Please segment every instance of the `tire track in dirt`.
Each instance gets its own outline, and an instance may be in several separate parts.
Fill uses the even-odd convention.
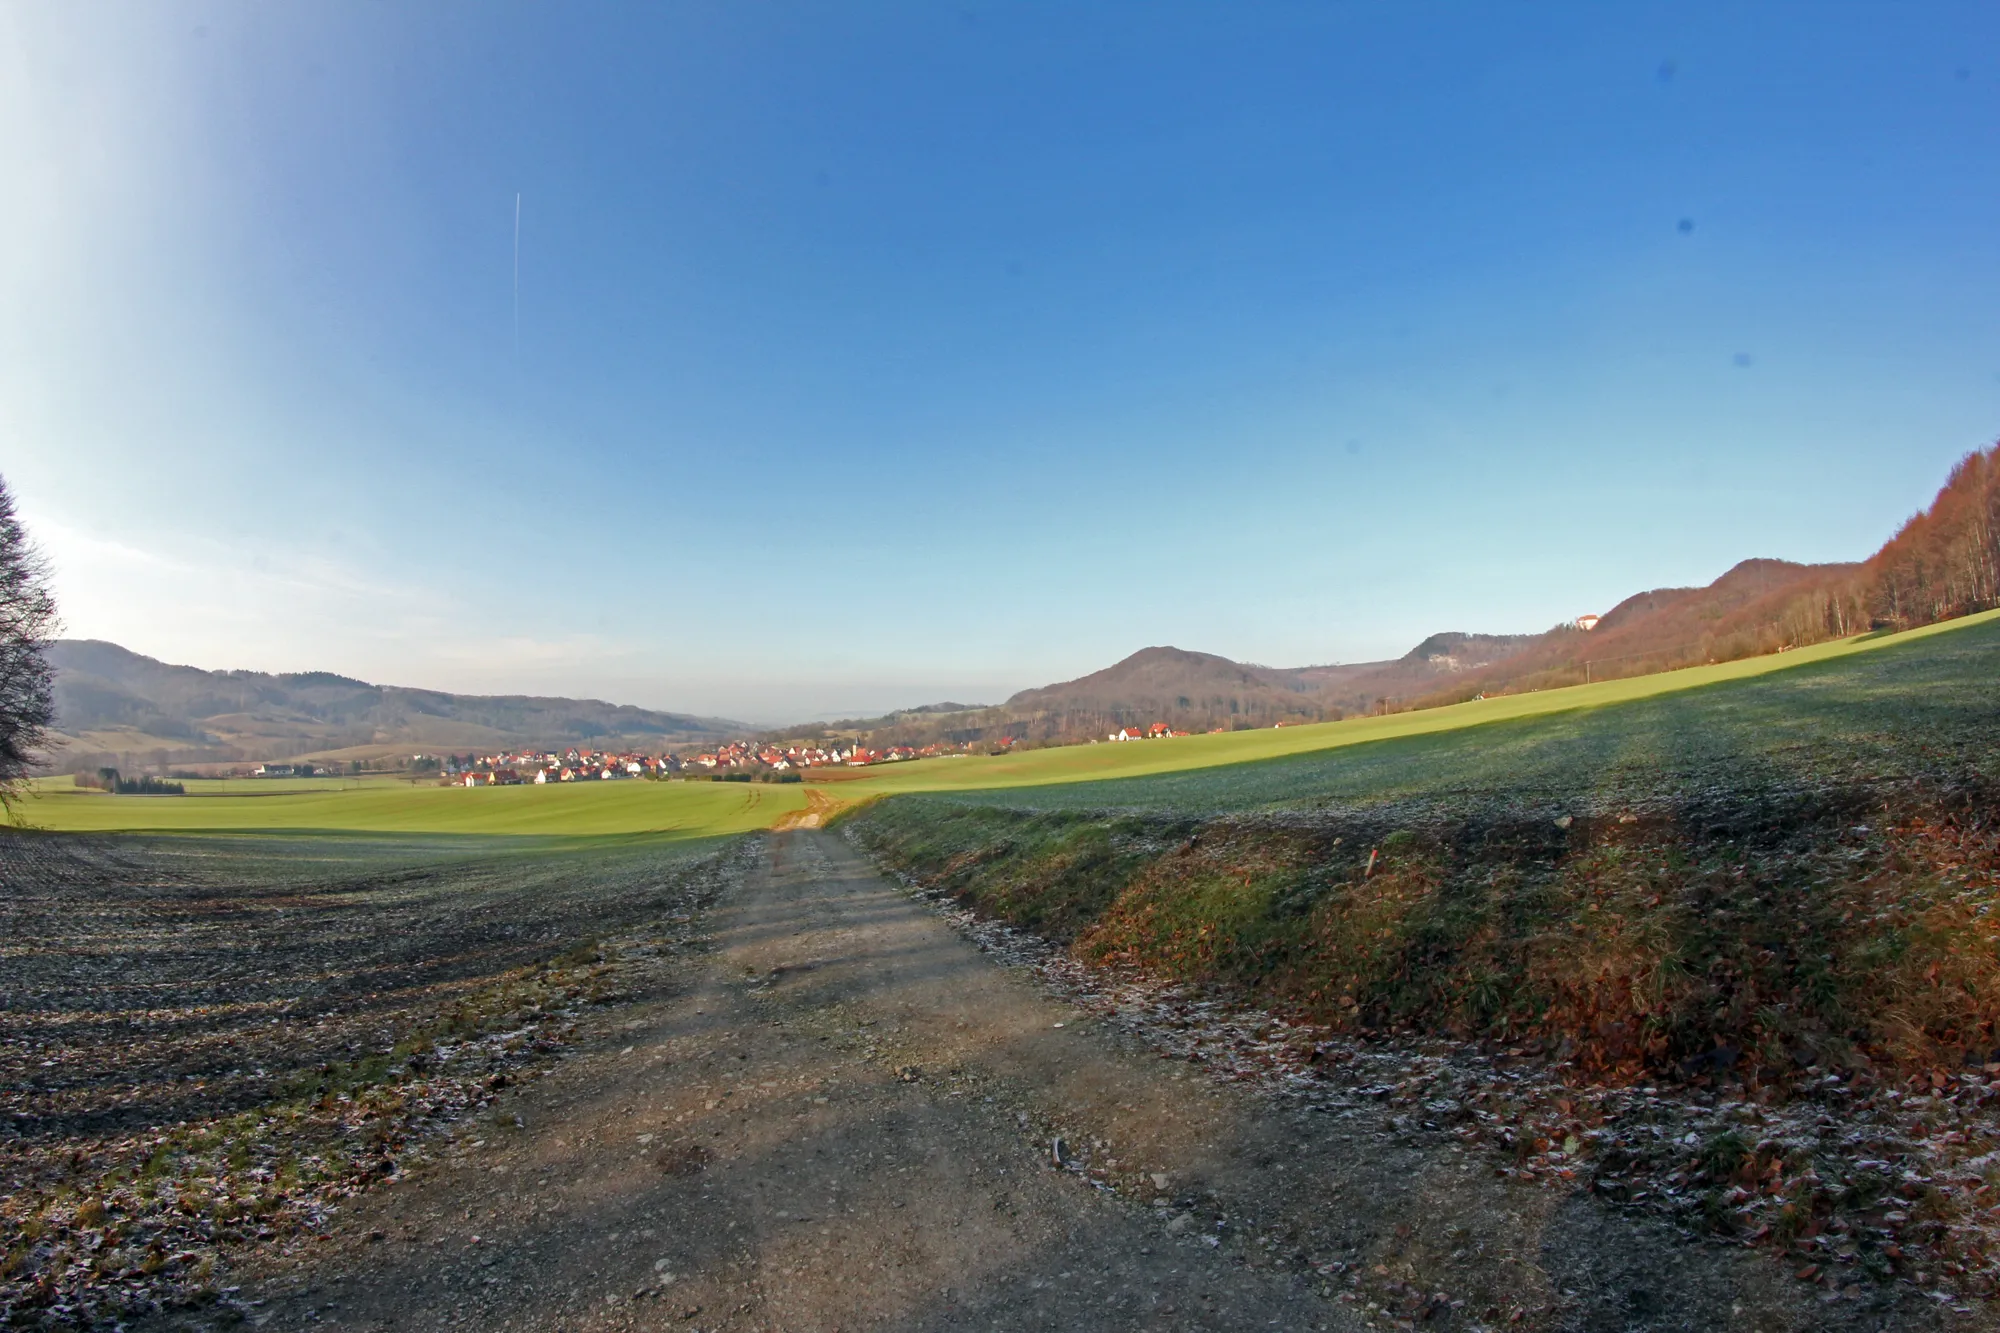
[[[587,1037],[586,1052],[469,1128],[458,1165],[358,1200],[311,1261],[247,1275],[239,1295],[252,1325],[291,1328],[702,1329],[1349,1329],[1366,1327],[1803,1328],[1881,1326],[1881,1312],[1820,1305],[1756,1254],[1686,1241],[1668,1228],[1494,1176],[1489,1161],[1462,1146],[1384,1142],[1376,1126],[1281,1106],[1157,1055],[991,962],[832,835],[806,829],[772,836],[769,866],[715,912],[713,952],[679,962]],[[1146,1186],[1132,1198],[1058,1165],[1057,1136]],[[1900,1309],[1893,1324],[1911,1328],[1920,1311]],[[219,1322],[211,1310],[178,1326]]]

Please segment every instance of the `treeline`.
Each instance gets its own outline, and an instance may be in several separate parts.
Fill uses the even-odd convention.
[[[1724,660],[1848,636],[1866,631],[1899,631],[2000,607],[2000,444],[1960,459],[1929,508],[1911,517],[1881,549],[1855,571],[1798,592],[1769,624],[1740,631],[1712,660]]]
[[[1930,509],[1913,517],[1868,564],[1869,584],[1865,590],[1873,622],[1880,627],[1906,628],[2000,606],[2000,443],[1992,448],[1966,456],[1954,469]]]
[[[933,718],[901,717],[885,724],[851,723],[837,736],[873,748],[938,744],[984,746],[1017,750],[1101,740],[1123,728],[1144,728],[1160,721],[1184,731],[1241,730],[1341,718],[1347,711],[1337,707],[1320,707],[1308,697],[1291,707],[1270,707],[1257,700],[1222,699],[1193,702],[1184,699],[1169,703],[1142,701],[1129,707],[1018,710],[1001,707]],[[807,728],[786,733],[784,740],[819,740],[835,733]]]
[[[1162,723],[1191,732],[1256,728],[1450,704],[1482,695],[1540,690],[1765,655],[1865,632],[1902,630],[2000,606],[2000,444],[1962,458],[1932,502],[1863,563],[1806,565],[1777,560],[1746,560],[1705,588],[1660,589],[1627,598],[1587,632],[1570,623],[1518,641],[1462,635],[1435,636],[1402,660],[1347,669],[1271,670],[1168,649],[1150,649],[1080,681],[1024,692],[1004,706],[961,710],[948,706],[777,733],[782,740],[839,737],[877,748],[945,743],[1016,749],[1100,739],[1125,727]]]
[[[1870,631],[1900,631],[2000,606],[2000,445],[1968,455],[1956,465],[1931,505],[1907,521],[1871,558],[1859,564],[1805,566],[1776,561],[1747,561],[1706,589],[1679,589],[1639,595],[1609,612],[1594,632],[1559,626],[1518,654],[1401,706],[1430,707],[1485,694],[1538,690],[1764,655]]]
[[[183,783],[150,776],[124,778],[116,768],[104,767],[93,771],[79,772],[74,775],[74,784],[80,788],[105,791],[113,794],[130,795],[181,795],[186,793]]]
[[[1799,593],[1760,637],[1764,644],[1776,639],[1789,646],[1847,636],[1867,630],[1904,630],[2000,606],[2000,444],[1960,459],[1929,508],[1911,517],[1879,551],[1851,574]]]

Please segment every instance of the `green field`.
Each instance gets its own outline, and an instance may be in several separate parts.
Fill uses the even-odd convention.
[[[1990,612],[1894,635],[1868,635],[1816,645],[1789,653],[1594,684],[1513,695],[1426,710],[1333,722],[1152,741],[1070,746],[989,758],[928,760],[889,767],[831,789],[841,799],[922,791],[973,791],[1136,778],[1324,752],[1375,742],[1439,735],[1481,726],[1564,714],[1579,715],[1627,704],[1817,667],[1832,670],[1939,636],[2000,626],[2000,612]],[[1100,799],[1089,792],[1079,792],[1079,800]]]
[[[800,785],[632,781],[470,789],[410,784],[394,780],[194,782],[185,796],[116,796],[74,788],[66,778],[39,782],[18,812],[22,822],[58,832],[321,832],[538,837],[545,838],[648,834],[676,838],[708,837],[763,829],[806,806]]]
[[[1637,696],[1622,682],[1529,696],[1544,709],[1478,715],[1473,706],[1316,728],[1334,741],[1309,752],[1216,768],[1072,781],[987,785],[959,792],[938,782],[927,788],[935,798],[1023,808],[1153,810],[1195,814],[1272,807],[1425,805],[1440,809],[1558,807],[1574,811],[1687,803],[1707,792],[1739,802],[1757,794],[1806,791],[1855,782],[1886,783],[1920,780],[1943,771],[2000,782],[2000,618],[1985,614],[1922,633],[1876,640],[1869,651],[1799,657],[1784,670]],[[1554,706],[1601,689],[1623,696],[1594,705]],[[1447,711],[1461,719],[1453,730],[1431,725]]]
[[[1922,734],[1946,745],[1963,719],[1939,710],[1980,711],[2000,634],[2000,611],[1896,635],[1863,636],[1769,657],[1372,718],[1145,742],[1085,744],[1006,755],[926,760],[853,773],[812,788],[843,805],[883,796],[930,792],[1025,804],[1228,808],[1319,799],[1372,800],[1456,787],[1554,796],[1582,785],[1605,790],[1669,773],[1685,775],[1716,765],[1748,764],[1775,780],[1836,764],[1891,764]],[[380,778],[192,782],[186,796],[116,796],[76,790],[66,778],[38,782],[18,813],[23,822],[56,831],[149,830],[167,832],[325,831],[554,837],[649,834],[697,838],[767,828],[806,808],[808,788],[801,785],[621,782],[481,789],[444,788]],[[1883,708],[1906,714],[1917,730],[1899,726]]]
[[[1897,635],[1874,635],[1756,660],[1340,723],[844,770],[809,784],[626,781],[465,790],[382,778],[191,782],[185,796],[111,796],[56,779],[38,783],[18,814],[44,830],[133,834],[120,840],[5,834],[0,879],[20,966],[75,968],[66,934],[100,930],[105,913],[73,904],[130,900],[124,933],[166,941],[163,958],[201,963],[197,984],[214,987],[205,952],[157,931],[163,902],[192,893],[205,916],[218,889],[311,916],[266,915],[237,965],[253,980],[365,976],[372,1034],[379,951],[487,963],[486,979],[638,922],[673,923],[665,885],[702,883],[711,897],[748,870],[755,849],[725,839],[809,813],[845,812],[844,832],[905,879],[1047,939],[1079,959],[1199,988],[1342,1032],[1486,1040],[1515,1054],[1548,1055],[1587,1084],[1691,1083],[1733,1098],[1792,1098],[1833,1079],[1862,1088],[2000,1061],[2000,832],[1989,816],[2000,781],[2000,612]],[[1822,1141],[1811,1160],[1824,1180],[1859,1178],[1894,1151]],[[1873,1198],[1837,1184],[1773,1216],[1830,1225]],[[137,944],[91,954],[126,978]],[[134,1066],[124,1044],[103,1043],[106,1071]],[[2000,1142],[1980,1137],[1960,1154],[1981,1162]],[[423,974],[424,996],[466,979]],[[313,1013],[340,1013],[334,998],[312,994]],[[298,1051],[308,1065],[328,1059],[325,1043]]]
[[[936,781],[850,812],[847,830],[885,864],[982,912],[1070,944],[1081,957],[1233,990],[1334,1026],[1535,1039],[1616,1077],[1691,1076],[1714,1067],[1781,1084],[1819,1068],[1927,1069],[2000,1059],[2000,837],[1989,812],[2000,785],[2000,616],[1986,613],[1924,631],[1785,656],[1783,670],[1711,670],[1634,681],[1505,701],[1486,725],[1442,729],[1446,713],[1471,722],[1482,705],[1317,729],[1339,743],[1259,762],[1072,781],[953,790]],[[1173,742],[1103,748],[1173,751]]]

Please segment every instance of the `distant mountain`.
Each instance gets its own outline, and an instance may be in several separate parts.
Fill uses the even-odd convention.
[[[1177,730],[1235,729],[1327,720],[1523,689],[1533,689],[1751,655],[1866,627],[1867,619],[1823,625],[1831,590],[1848,588],[1863,569],[1858,565],[1807,565],[1750,559],[1706,587],[1661,589],[1635,595],[1603,615],[1589,632],[1567,622],[1542,634],[1496,635],[1449,632],[1433,634],[1398,659],[1362,663],[1283,668],[1240,663],[1221,656],[1166,646],[1147,647],[1102,670],[1072,680],[1021,691],[996,708],[906,713],[836,725],[870,743],[1070,741],[1108,735],[1126,727],[1163,723]]]
[[[1706,587],[1658,589],[1629,597],[1602,615],[1591,628],[1565,624],[1536,637],[1516,651],[1432,689],[1402,696],[1411,707],[1446,703],[1478,693],[1510,692],[1643,674],[1770,653],[1867,631],[1900,630],[2000,606],[2000,445],[1967,455],[1955,466],[1930,506],[1907,521],[1874,555],[1859,563],[1802,564],[1769,558],[1742,561]]]
[[[1048,720],[1058,731],[1115,731],[1120,725],[1166,720],[1186,727],[1228,725],[1235,721],[1268,725],[1275,721],[1316,719],[1322,710],[1314,696],[1285,679],[1289,673],[1239,663],[1215,655],[1161,646],[1146,648],[1105,669],[1080,678],[1017,693],[1003,707],[1014,718]]]
[[[214,671],[171,665],[101,640],[61,640],[48,654],[56,672],[57,727],[66,745],[53,764],[61,769],[148,760],[173,764],[294,759],[302,757],[368,758],[399,753],[591,746],[608,747],[701,744],[750,733],[745,724],[586,700],[524,696],[474,696],[368,683],[324,672],[274,674],[246,671]]]
[[[1531,689],[1635,675],[1770,652],[1868,628],[1872,622],[1857,602],[1844,617],[1837,603],[1851,594],[1865,567],[1859,564],[1802,564],[1770,559],[1744,560],[1706,587],[1656,589],[1629,597],[1601,616],[1590,630],[1568,623],[1526,641],[1518,650],[1488,666],[1409,698],[1428,703],[1510,690]]]
[[[1963,458],[1932,503],[1863,563],[1802,564],[1772,559],[1745,560],[1705,587],[1656,589],[1631,596],[1601,615],[1529,635],[1434,634],[1394,661],[1291,668],[1265,667],[1168,646],[1146,647],[1114,665],[1070,681],[1022,691],[995,708],[905,713],[788,733],[836,730],[871,744],[1081,740],[1158,722],[1191,731],[1334,719],[1359,713],[1443,704],[1474,696],[1554,687],[1763,654],[1874,629],[1899,629],[2000,605],[2000,446]]]
[[[1432,691],[1463,673],[1483,667],[1534,641],[1534,636],[1435,634],[1401,658],[1371,663],[1282,668],[1239,663],[1217,655],[1164,646],[1147,647],[1109,667],[1071,681],[1020,691],[1000,706],[981,708],[940,705],[873,718],[787,729],[775,735],[788,739],[826,733],[853,736],[873,745],[1013,741],[1034,743],[1103,737],[1126,727],[1162,722],[1178,730],[1237,729],[1332,719],[1379,706],[1384,696],[1392,700]]]
[[[1476,634],[1445,632],[1431,635],[1405,655],[1391,661],[1342,666],[1325,666],[1290,669],[1279,673],[1311,692],[1329,714],[1338,716],[1367,712],[1390,703],[1443,689],[1458,678],[1508,660],[1534,642],[1537,636]]]
[[[1900,629],[2000,605],[2000,445],[1961,460],[1934,501],[1862,564],[1804,564],[1771,559],[1745,560],[1705,587],[1656,589],[1627,598],[1585,627],[1571,622],[1531,635],[1434,634],[1396,660],[1276,669],[1167,646],[1150,647],[1078,679],[1026,690],[993,708],[942,702],[874,718],[788,728],[774,736],[843,735],[874,745],[1082,740],[1157,722],[1190,731],[1312,721],[1742,658],[1874,629]],[[742,724],[571,699],[466,696],[374,685],[324,673],[209,672],[164,664],[104,642],[64,641],[56,645],[58,724],[72,741],[60,764],[75,767],[91,755],[140,755],[166,763],[561,745],[700,744],[748,732]]]
[[[1071,681],[1021,692],[1009,699],[1003,709],[1030,734],[1108,734],[1126,726],[1161,722],[1180,730],[1252,727],[1335,718],[1436,689],[1453,678],[1503,660],[1534,641],[1534,636],[1477,635],[1453,632],[1433,635],[1401,658],[1369,663],[1280,668],[1238,663],[1219,656],[1168,647],[1149,647],[1099,672]]]

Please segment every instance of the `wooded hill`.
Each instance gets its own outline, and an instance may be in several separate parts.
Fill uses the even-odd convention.
[[[1496,662],[1531,641],[1531,637],[1446,633],[1431,636],[1402,658],[1370,663],[1283,668],[1241,664],[1219,656],[1163,646],[1145,648],[1116,664],[1076,680],[1021,691],[999,706],[960,708],[941,704],[877,718],[801,726],[774,733],[781,740],[833,735],[856,737],[871,745],[987,742],[1048,743],[1100,738],[1124,727],[1164,722],[1180,730],[1236,729],[1326,720],[1382,706],[1380,701],[1435,690],[1460,674]]]
[[[744,724],[587,700],[525,696],[473,696],[368,683],[324,672],[275,674],[247,671],[210,671],[167,664],[101,640],[61,640],[50,647],[61,749],[52,759],[58,769],[282,760],[305,756],[372,759],[383,755],[441,751],[568,747],[641,748],[708,743],[749,732]]]
[[[1073,681],[1022,691],[1001,707],[1021,735],[1037,739],[1116,732],[1121,727],[1163,721],[1180,730],[1230,729],[1319,720],[1368,710],[1383,698],[1429,692],[1464,673],[1505,659],[1530,641],[1528,636],[1435,634],[1398,660],[1284,669],[1242,664],[1218,656],[1167,647],[1147,648],[1108,668]]]
[[[1171,647],[1151,647],[1078,680],[1023,691],[998,707],[956,710],[946,707],[788,731],[788,737],[834,731],[876,746],[944,741],[998,744],[1004,737],[1031,744],[1086,739],[1159,722],[1187,732],[1315,721],[1642,674],[1769,653],[1866,631],[1904,629],[2000,605],[2000,445],[1961,460],[1930,507],[1910,520],[1865,562],[1807,565],[1772,559],[1745,560],[1705,587],[1658,589],[1633,595],[1606,613],[1591,631],[1568,624],[1534,635],[1438,634],[1393,661],[1298,668],[1269,668]]]
[[[1591,632],[1562,627],[1545,634],[1515,655],[1410,701],[1420,706],[1491,694],[1648,673],[1769,653],[1871,630],[1900,630],[2000,606],[2000,445],[1962,458],[1929,508],[1913,517],[1867,561],[1851,564],[1800,565],[1776,560],[1745,560],[1706,588],[1657,590],[1632,597],[1611,610]]]
[[[1909,520],[1875,555],[1860,563],[1805,565],[1770,559],[1744,560],[1707,587],[1657,589],[1627,598],[1587,631],[1568,624],[1534,635],[1437,634],[1393,661],[1294,668],[1263,667],[1172,647],[1152,647],[1076,680],[1025,690],[995,708],[939,704],[876,718],[790,728],[772,735],[790,740],[838,734],[870,745],[1076,741],[1160,722],[1187,732],[1316,721],[1738,659],[1875,629],[1903,629],[2000,605],[2000,445],[1961,460],[1930,507]],[[585,700],[523,696],[468,696],[366,683],[326,673],[274,674],[171,666],[101,641],[62,641],[53,646],[62,768],[210,763],[317,756],[369,758],[403,752],[522,748],[690,746],[749,734],[744,724]]]

